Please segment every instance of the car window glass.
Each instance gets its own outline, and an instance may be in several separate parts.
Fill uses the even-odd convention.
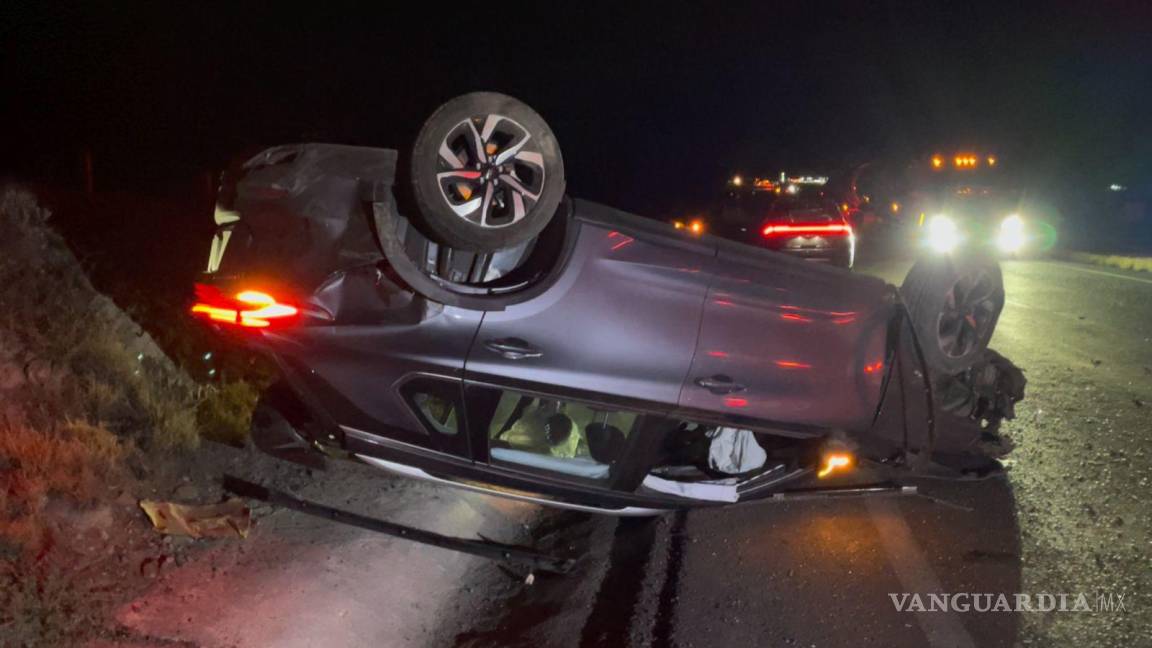
[[[426,423],[441,434],[456,435],[459,430],[459,418],[456,403],[440,396],[423,392],[417,392],[412,395],[412,401],[424,418]]]
[[[584,404],[531,396],[504,390],[489,427],[490,457],[494,463],[510,464],[587,479],[607,480],[613,467],[622,457],[624,447],[637,419],[636,413],[597,408]]]

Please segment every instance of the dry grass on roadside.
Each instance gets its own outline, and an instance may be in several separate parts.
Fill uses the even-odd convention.
[[[44,544],[46,531],[41,511],[51,497],[63,498],[76,504],[90,503],[102,496],[109,480],[115,477],[127,446],[107,429],[82,422],[68,422],[52,430],[35,429],[19,421],[0,421],[0,554],[17,555],[40,550]]]
[[[197,423],[203,437],[215,441],[237,446],[243,446],[248,437],[251,416],[259,396],[259,389],[249,381],[228,381],[208,388],[197,411]]]
[[[159,352],[149,352],[131,322],[94,289],[60,237],[47,225],[48,215],[29,193],[7,189],[0,197],[0,361],[23,367],[26,385],[21,386],[32,423],[41,425],[70,418],[98,421],[109,430],[146,448],[164,450],[192,448],[199,442],[195,413],[199,395],[196,386]]]
[[[128,458],[140,451],[170,453],[194,448],[200,441],[196,415],[202,392],[113,302],[93,288],[83,269],[59,235],[48,224],[49,215],[28,192],[0,187],[0,645],[75,645],[77,637],[88,636],[103,623],[106,611],[96,599],[109,596],[80,588],[74,570],[93,547],[112,548],[125,540],[119,533],[107,534],[112,518],[107,516],[102,537],[89,542],[85,522],[116,509],[108,504],[130,479]]]

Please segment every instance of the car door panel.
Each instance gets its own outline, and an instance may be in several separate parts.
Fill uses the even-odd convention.
[[[387,320],[376,324],[302,327],[278,336],[279,356],[298,381],[303,381],[333,421],[340,426],[462,456],[468,453],[465,432],[449,436],[430,431],[401,393],[401,386],[416,375],[434,375],[462,387],[464,361],[481,320],[481,313],[434,303],[418,298]]]
[[[683,409],[735,416],[747,422],[856,429],[868,424],[879,398],[883,372],[885,343],[892,306],[885,284],[880,280],[798,260],[775,253],[721,243],[718,256],[709,268],[711,281],[702,316],[701,331],[695,356],[679,402]]]
[[[696,345],[700,315],[707,287],[702,267],[710,259],[707,246],[685,249],[644,234],[597,223],[583,222],[578,228],[578,239],[566,273],[541,295],[502,311],[486,312],[466,365],[466,379],[509,385],[542,385],[550,390],[571,391],[646,404],[643,409],[669,410],[675,406]]]

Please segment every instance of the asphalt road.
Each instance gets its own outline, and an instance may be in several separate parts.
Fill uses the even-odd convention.
[[[1045,261],[1005,262],[1008,302],[992,345],[1028,372],[1028,394],[1005,433],[1016,443],[1007,477],[975,483],[920,481],[925,497],[783,503],[736,509],[701,510],[651,519],[618,519],[557,511],[380,476],[361,466],[313,477],[283,466],[281,483],[307,497],[447,533],[516,542],[580,559],[569,576],[535,574],[286,512],[264,513],[248,541],[223,542],[158,578],[154,588],[119,611],[130,645],[235,646],[885,646],[1152,645],[1152,561],[1149,415],[1152,411],[1152,276]],[[914,612],[897,610],[890,595],[944,593],[1007,595],[1084,594],[1095,609],[1102,593],[1124,609],[1083,612]],[[899,283],[908,263],[890,263],[861,269]],[[269,460],[240,456],[225,463],[253,470]]]
[[[470,631],[457,637],[457,645],[891,646],[1152,645],[1152,556],[1149,415],[1152,411],[1152,276],[1049,261],[1010,261],[1003,264],[1008,302],[991,345],[1027,371],[1029,393],[1004,431],[1016,444],[1006,478],[974,483],[918,481],[923,497],[761,505],[757,508],[700,510],[650,521],[590,519],[572,514],[544,514],[553,526],[570,528],[584,557],[582,577],[538,580],[509,590]],[[959,593],[1026,595],[1034,609],[1050,605],[1040,594],[1067,594],[1065,609],[1074,608],[1075,595],[1084,593],[1093,612],[913,612],[897,610],[891,595]],[[909,263],[894,262],[862,268],[898,284]],[[1110,596],[1112,609],[1102,609],[1101,595]]]

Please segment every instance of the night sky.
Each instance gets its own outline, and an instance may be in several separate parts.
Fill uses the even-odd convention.
[[[441,100],[479,88],[510,93],[530,103],[554,126],[564,151],[571,193],[654,215],[701,202],[733,171],[824,170],[882,156],[920,155],[942,144],[972,144],[1009,152],[1037,183],[1060,183],[1080,173],[1093,183],[1114,177],[1137,186],[1152,170],[1152,12],[1109,2],[1004,8],[1008,3],[869,2],[840,6],[811,3],[709,3],[687,8],[675,3],[472,3],[454,9],[450,3],[168,3],[63,8],[51,3],[30,10],[8,2],[2,11],[4,140],[0,169],[7,175],[60,183],[77,182],[81,150],[91,150],[99,189],[163,194],[182,190],[235,155],[265,145],[306,139],[391,147],[404,142]]]

